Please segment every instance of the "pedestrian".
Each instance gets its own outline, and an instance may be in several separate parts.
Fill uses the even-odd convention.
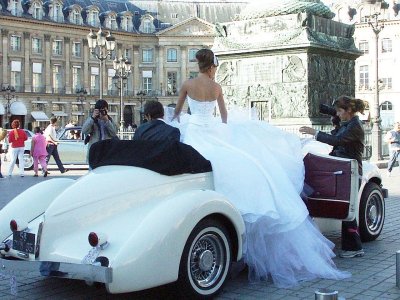
[[[50,158],[52,155],[61,173],[64,173],[70,170],[64,168],[64,167],[60,159],[57,146],[58,146],[58,141],[56,133],[57,119],[57,117],[53,117],[50,119],[50,123],[45,130],[44,134],[46,139],[47,145],[46,149],[47,151],[47,156],[46,160],[47,166]]]
[[[0,128],[0,179],[3,179],[4,178],[1,171],[1,154],[3,151],[2,145],[2,141],[4,140],[7,135],[7,130],[6,130],[2,128]]]
[[[31,150],[31,154],[33,158],[34,162],[34,177],[38,177],[38,164],[40,163],[44,176],[45,178],[48,175],[47,168],[46,158],[48,153],[47,154],[46,143],[46,139],[43,135],[39,127],[35,127],[34,130],[35,135],[32,137]]]
[[[9,169],[8,176],[11,177],[17,159],[18,157],[19,163],[19,171],[20,177],[24,177],[24,154],[25,142],[28,138],[24,130],[19,128],[20,124],[19,120],[15,119],[11,124],[12,129],[9,134],[8,139],[9,144],[11,149],[11,161]]]
[[[393,129],[388,132],[385,137],[385,141],[388,143],[390,156],[387,169],[389,177],[391,176],[391,172],[395,164],[398,159],[400,152],[400,122],[396,122]]]
[[[95,104],[94,110],[92,114],[83,124],[81,133],[86,136],[90,135],[90,139],[88,141],[85,139],[88,143],[88,154],[90,148],[92,144],[98,141],[109,139],[117,138],[117,127],[110,116],[108,114],[108,102],[100,98]]]

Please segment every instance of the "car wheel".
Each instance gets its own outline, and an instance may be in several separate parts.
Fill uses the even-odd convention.
[[[372,241],[376,239],[380,234],[382,230],[384,222],[385,216],[385,208],[384,197],[380,186],[373,182],[366,183],[366,185],[362,193],[360,202],[359,217],[359,227],[361,239],[364,242]]]
[[[178,282],[179,290],[185,298],[189,299],[196,298],[211,298],[220,291],[229,273],[232,258],[230,237],[225,227],[220,223],[214,220],[206,219],[197,224],[191,233],[187,241],[181,258]]]

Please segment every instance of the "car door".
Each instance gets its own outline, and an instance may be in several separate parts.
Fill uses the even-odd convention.
[[[59,135],[58,151],[61,161],[65,164],[86,164],[86,159],[87,145],[85,145],[83,140],[81,136],[76,139],[74,135],[76,131],[80,133],[81,129],[79,128],[65,128],[63,132]],[[50,163],[54,163],[54,160],[50,160]]]
[[[325,155],[320,155],[309,153],[304,157],[305,171],[305,184],[311,187],[310,192],[305,201],[308,209],[312,217],[329,218],[347,220],[353,220],[356,212],[356,205],[358,197],[358,188],[359,184],[358,165],[357,160],[341,158]]]

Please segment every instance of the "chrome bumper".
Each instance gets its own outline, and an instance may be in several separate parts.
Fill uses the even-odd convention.
[[[52,262],[12,260],[0,258],[0,272],[12,275],[43,275],[51,277],[57,277],[82,280],[94,282],[111,283],[112,281],[112,268],[86,264],[81,264]]]

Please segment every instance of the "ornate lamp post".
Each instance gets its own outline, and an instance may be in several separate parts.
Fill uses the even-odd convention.
[[[91,54],[95,56],[99,61],[99,72],[100,98],[101,100],[103,97],[103,79],[102,77],[103,61],[108,58],[111,58],[111,54],[115,47],[115,39],[109,31],[107,37],[100,27],[98,34],[93,33],[92,28],[87,36],[88,44]]]
[[[384,10],[388,8],[388,4],[382,0],[364,0],[363,2],[370,5],[372,14],[369,16],[370,20],[368,22],[372,29],[375,36],[375,94],[373,103],[372,108],[373,113],[372,134],[372,152],[371,161],[377,161],[382,160],[382,138],[381,121],[380,114],[379,91],[380,90],[379,83],[379,59],[378,55],[379,47],[379,34],[384,28],[384,23],[382,19],[379,23],[379,15],[381,14],[381,10]]]
[[[10,101],[15,97],[15,88],[9,85],[6,87],[2,86],[1,92],[3,93],[3,97],[7,100],[6,109],[7,123],[9,123],[9,121],[11,114],[11,110],[10,112],[11,105]]]
[[[140,107],[140,124],[144,123],[143,122],[143,105],[144,97],[146,96],[146,92],[141,90],[137,94],[138,97],[139,95]]]
[[[131,72],[131,64],[128,60],[127,58],[120,57],[119,59],[115,58],[113,62],[113,67],[116,72],[114,78],[118,80],[115,84],[118,89],[119,89],[120,93],[120,130],[123,131],[124,127],[123,103],[123,95],[124,89],[126,86],[126,81],[128,77]]]
[[[84,116],[85,118],[85,110],[84,103],[86,100],[87,93],[86,88],[85,90],[82,86],[82,88],[76,90],[77,97],[77,101],[80,102],[83,109]]]

